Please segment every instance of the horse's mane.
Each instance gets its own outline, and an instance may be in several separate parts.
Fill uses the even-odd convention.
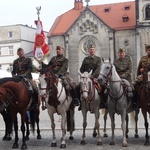
[[[18,77],[4,77],[6,78],[1,78],[0,81],[0,85],[1,85],[7,82],[11,81],[16,82],[20,82],[22,80]]]

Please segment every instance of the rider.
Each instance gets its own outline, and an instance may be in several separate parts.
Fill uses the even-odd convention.
[[[139,88],[143,80],[143,75],[142,74],[144,66],[148,65],[149,67],[149,72],[150,70],[150,45],[146,45],[145,47],[146,53],[146,55],[141,57],[141,59],[140,59],[137,71],[137,79],[136,77],[135,83],[136,91],[139,91]],[[138,93],[137,94],[138,96]]]
[[[118,74],[119,75],[121,79],[126,79],[121,81],[124,81],[124,85],[127,86],[127,97],[132,99],[134,109],[136,106],[136,99],[132,98],[133,96],[133,89],[134,89],[133,87],[131,75],[132,67],[132,62],[130,57],[128,56],[126,56],[126,54],[125,50],[121,49],[119,49],[118,54],[118,58],[114,60],[114,65]]]
[[[80,72],[82,73],[86,72],[90,72],[92,69],[92,73],[91,78],[95,84],[96,84],[100,91],[101,89],[99,88],[101,88],[99,84],[96,79],[99,75],[101,64],[101,58],[95,55],[96,51],[95,46],[93,45],[89,45],[89,50],[88,48],[89,56],[85,57],[80,68]],[[78,95],[80,95],[80,86],[78,85],[77,87]],[[79,106],[78,110],[81,110],[81,104],[80,107]]]
[[[33,97],[34,103],[34,108],[37,109],[38,109],[38,90],[36,85],[33,80],[31,72],[32,72],[33,68],[32,64],[32,60],[30,58],[26,58],[25,55],[24,50],[22,48],[18,48],[17,53],[17,55],[20,57],[15,60],[14,59],[13,66],[12,74],[13,78],[15,76],[21,77],[26,85],[29,91],[29,94]],[[35,97],[36,95],[36,99]]]
[[[69,77],[67,73],[68,67],[68,59],[64,57],[63,52],[64,54],[64,50],[63,47],[59,46],[58,47],[57,45],[56,50],[57,55],[52,57],[48,64],[49,65],[47,65],[43,63],[41,64],[45,67],[43,68],[46,68],[50,66],[52,67],[52,72],[57,76],[62,79],[67,95],[71,94],[74,101],[74,105],[77,106],[79,106],[79,101],[77,97],[77,93],[73,82],[71,78]]]

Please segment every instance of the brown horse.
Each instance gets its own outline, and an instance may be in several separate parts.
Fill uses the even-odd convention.
[[[147,113],[149,113],[150,115],[150,80],[148,80],[148,71],[150,71],[149,69],[150,69],[148,65],[144,65],[143,68],[142,74],[143,78],[143,80],[140,86],[138,91],[139,93],[139,101],[141,109],[144,119],[144,123],[146,132],[145,136],[146,140],[144,144],[144,145],[148,146],[146,145],[149,145],[149,139],[148,128],[149,126],[147,118]]]
[[[0,79],[0,100],[0,111],[2,111],[4,109],[5,105],[9,105],[10,107],[11,117],[14,124],[15,136],[15,141],[12,148],[18,148],[18,139],[19,141],[18,134],[18,124],[17,113],[20,113],[21,117],[21,122],[22,140],[22,144],[21,149],[27,149],[25,131],[25,122],[27,121],[26,116],[27,118],[27,110],[28,110],[32,107],[33,103],[31,96],[29,93],[27,88],[26,87],[26,86],[22,80],[22,79],[21,79],[17,77],[13,78],[4,78]],[[31,122],[32,130],[34,133],[35,127],[35,116],[32,112],[31,115]],[[38,93],[34,92],[34,98],[38,98]],[[6,95],[4,100],[2,96]]]
[[[51,147],[56,147],[56,140],[55,129],[54,114],[56,113],[59,115],[61,115],[61,123],[62,137],[61,144],[60,148],[66,148],[66,144],[65,140],[66,130],[65,126],[66,124],[66,112],[69,110],[73,103],[72,104],[72,100],[71,96],[67,96],[65,90],[64,86],[62,85],[62,81],[61,79],[56,77],[55,75],[51,70],[51,68],[47,68],[45,72],[45,74],[41,74],[39,78],[40,82],[40,86],[41,96],[44,95],[48,96],[46,105],[49,116],[51,120],[51,126],[53,135]],[[70,135],[69,139],[73,140],[73,136],[72,136],[74,129],[74,110],[75,109],[71,109],[70,117]],[[74,104],[73,107],[74,108]]]

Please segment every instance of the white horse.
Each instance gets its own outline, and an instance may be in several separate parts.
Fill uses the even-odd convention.
[[[100,113],[99,114],[100,104],[100,98],[97,90],[93,84],[92,80],[89,78],[91,73],[85,72],[83,74],[79,72],[80,76],[80,82],[79,80],[80,88],[80,92],[81,106],[83,118],[83,132],[82,137],[81,144],[86,144],[85,137],[85,132],[87,124],[87,112],[89,111],[95,115],[95,125],[93,133],[93,137],[96,137],[98,132],[98,138],[97,145],[102,145],[102,142],[99,129],[100,129],[99,119]],[[97,133],[96,131],[97,129]]]
[[[123,133],[123,141],[122,146],[124,147],[128,146],[128,144],[126,138],[126,114],[129,112],[133,111],[133,109],[131,109],[131,100],[128,101],[126,96],[125,91],[123,87],[122,81],[117,72],[113,64],[112,65],[110,59],[107,63],[106,60],[102,65],[101,67],[100,74],[98,78],[98,82],[104,85],[105,85],[106,88],[108,88],[108,102],[107,100],[108,107],[108,111],[110,116],[111,122],[112,135],[111,138],[110,145],[114,145],[115,144],[114,139],[115,120],[115,116],[114,118],[115,113],[119,114],[121,115],[121,119],[122,123],[121,125]]]
[[[69,109],[72,103],[72,99],[71,97],[66,95],[65,89],[62,83],[61,79],[57,78],[51,71],[48,71],[48,74],[46,74],[40,75],[39,79],[40,83],[40,89],[41,97],[47,97],[46,108],[47,106],[48,113],[51,120],[51,124],[52,132],[53,135],[51,147],[55,147],[57,146],[56,141],[55,129],[54,114],[56,113],[59,115],[61,115],[61,127],[62,133],[61,144],[60,148],[66,148],[65,138],[66,132],[66,127],[65,129],[66,121],[66,113]],[[70,110],[70,135],[69,139],[72,140],[74,139],[72,135],[74,130],[74,108],[71,112]]]

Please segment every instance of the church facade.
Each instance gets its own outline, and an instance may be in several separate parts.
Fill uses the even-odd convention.
[[[47,36],[51,51],[50,57],[56,54],[55,53],[56,46],[59,45],[63,46],[65,50],[65,55],[69,60],[69,73],[72,78],[76,81],[78,80],[77,74],[82,62],[83,58],[88,55],[88,48],[91,44],[95,45],[96,49],[96,54],[102,58],[107,59],[110,57],[112,61],[117,57],[119,47],[120,48],[125,49],[128,56],[132,58],[133,62],[133,80],[136,75],[136,73],[138,62],[141,56],[145,55],[145,45],[150,44],[150,8],[150,0],[137,0],[128,2],[90,6],[87,2],[87,6],[83,6],[83,0],[74,0],[74,8],[57,17],[54,23]]]

